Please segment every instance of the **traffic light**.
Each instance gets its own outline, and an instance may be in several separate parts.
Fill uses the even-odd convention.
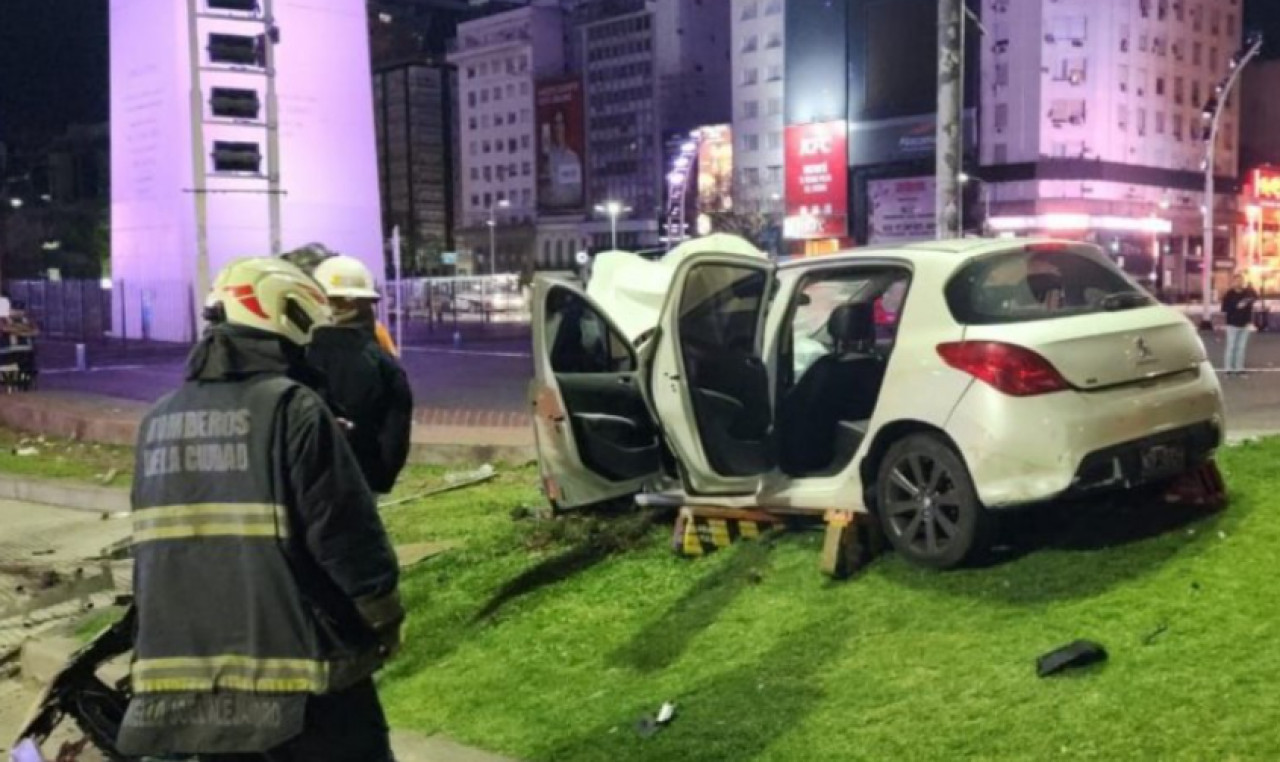
[[[212,159],[215,171],[220,172],[249,173],[259,173],[261,165],[261,151],[258,143],[251,142],[215,141],[213,145]]]
[[[210,100],[212,114],[216,117],[235,119],[258,119],[260,112],[261,104],[257,90],[250,89],[233,88],[223,87],[213,87]]]
[[[210,61],[214,63],[247,66],[265,67],[265,49],[260,36],[254,36],[218,33],[210,33],[207,51],[208,50]]]

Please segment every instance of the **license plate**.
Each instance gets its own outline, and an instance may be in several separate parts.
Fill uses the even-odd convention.
[[[1142,451],[1141,458],[1142,476],[1144,480],[1153,480],[1176,476],[1184,472],[1186,468],[1186,455],[1184,447],[1177,445],[1156,445]]]

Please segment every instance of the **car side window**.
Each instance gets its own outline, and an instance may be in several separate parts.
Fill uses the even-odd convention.
[[[607,322],[598,310],[577,293],[567,289],[557,288],[549,296],[546,317],[546,334],[550,339],[550,360],[553,372],[557,374],[621,373],[633,372],[638,365],[628,344]]]
[[[848,305],[869,305],[873,313],[876,349],[888,353],[895,341],[910,278],[909,272],[899,268],[864,268],[848,270],[835,270],[817,273],[801,285],[795,298],[790,327],[792,378],[798,380],[818,357],[837,351],[836,343],[830,332],[829,325],[835,309]]]

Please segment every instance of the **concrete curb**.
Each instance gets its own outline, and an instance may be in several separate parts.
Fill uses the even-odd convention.
[[[508,445],[413,443],[409,456],[409,464],[447,466],[503,463],[510,465],[520,466],[536,461],[538,453],[533,445]]]
[[[98,513],[116,513],[130,511],[130,497],[128,489],[95,486],[77,483],[0,473],[0,499],[39,504]]]

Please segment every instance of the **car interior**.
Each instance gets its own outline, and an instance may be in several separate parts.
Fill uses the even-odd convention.
[[[791,476],[819,476],[837,473],[850,462],[864,439],[882,389],[909,280],[909,272],[898,268],[861,269],[820,274],[800,286],[779,346],[779,366],[777,433],[779,466]],[[808,364],[794,362],[797,343],[817,341],[826,352]],[[817,331],[806,330],[805,323],[813,324],[815,317],[826,317]],[[826,304],[814,304],[812,294],[826,294]]]
[[[595,308],[580,295],[567,288],[553,288],[548,297],[544,328],[550,350],[550,361],[584,466],[611,481],[626,481],[659,471],[661,460],[659,440],[641,390],[637,361],[630,347]]]
[[[773,466],[772,415],[767,369],[760,357],[760,328],[772,281],[770,274],[754,268],[710,264],[693,267],[686,278],[680,306],[679,339],[684,370],[702,446],[712,469],[721,476],[750,476],[770,470]]]

